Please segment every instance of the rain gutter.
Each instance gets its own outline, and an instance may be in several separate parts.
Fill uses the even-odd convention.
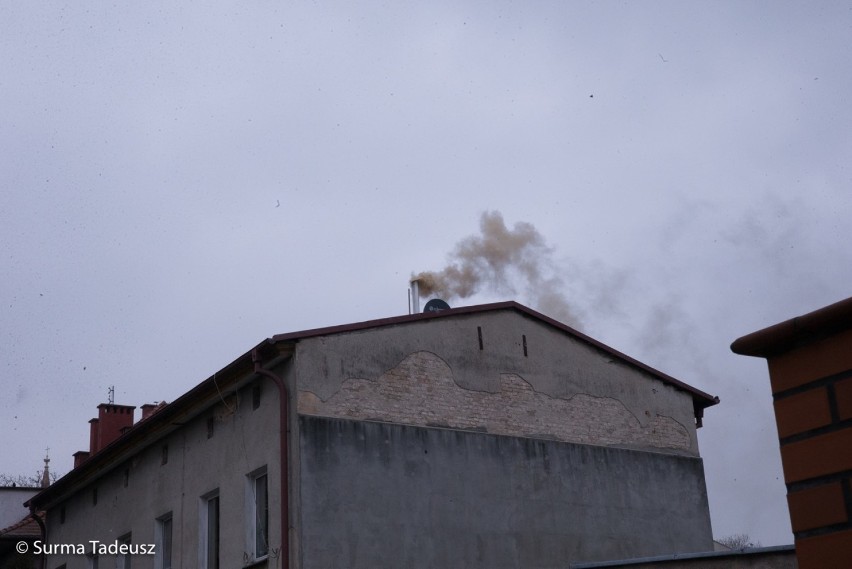
[[[283,561],[283,569],[288,569],[290,565],[290,546],[289,539],[290,535],[289,518],[289,463],[288,444],[289,432],[288,428],[289,412],[289,393],[283,378],[263,368],[263,364],[257,348],[251,351],[251,356],[254,367],[254,372],[273,381],[278,388],[280,407],[279,411],[280,471],[280,497],[281,503],[280,510],[281,552],[280,557]]]

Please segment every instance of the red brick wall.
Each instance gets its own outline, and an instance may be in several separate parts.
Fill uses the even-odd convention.
[[[791,519],[800,569],[849,569],[852,565],[852,330],[848,330],[768,358],[774,403]]]
[[[105,447],[122,435],[122,430],[133,426],[133,422],[135,406],[130,406],[110,404],[100,404],[98,407],[99,412],[98,421],[94,423],[97,430],[97,435],[92,437],[97,444],[97,448],[91,448],[89,452],[94,453]]]

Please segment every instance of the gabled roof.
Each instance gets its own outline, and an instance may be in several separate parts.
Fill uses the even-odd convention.
[[[202,412],[218,399],[221,392],[233,388],[253,375],[256,365],[271,367],[291,356],[297,343],[302,339],[348,333],[382,327],[474,314],[502,311],[512,311],[541,322],[647,373],[666,384],[690,394],[699,426],[704,409],[719,403],[719,399],[678,380],[628,356],[560,322],[513,301],[509,301],[394,317],[275,335],[263,341],[171,403],[163,407],[146,419],[138,421],[123,435],[91,456],[87,460],[28,501],[26,505],[44,510],[78,484],[85,484],[94,480],[147,445],[176,429],[181,424]]]
[[[445,318],[460,315],[482,313],[504,310],[511,310],[544,323],[621,360],[630,365],[646,372],[663,382],[683,391],[690,393],[697,407],[703,409],[719,403],[719,398],[706,393],[618,351],[575,329],[514,301],[502,302],[463,307],[434,312],[408,315],[315,329],[276,335],[271,338],[270,342],[291,342],[312,337],[325,336],[438,318]]]

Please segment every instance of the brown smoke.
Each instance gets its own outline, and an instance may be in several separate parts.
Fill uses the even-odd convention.
[[[575,311],[570,307],[563,294],[562,280],[555,273],[552,251],[532,224],[518,221],[511,230],[507,228],[499,211],[483,212],[480,221],[480,234],[467,237],[456,245],[445,268],[436,272],[431,271],[421,272],[411,278],[419,281],[420,295],[424,297],[435,295],[448,299],[469,297],[485,288],[502,293],[516,293],[515,283],[522,284],[527,301],[535,308],[567,323],[576,323]]]

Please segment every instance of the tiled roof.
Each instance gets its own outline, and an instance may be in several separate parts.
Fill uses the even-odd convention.
[[[35,538],[41,537],[41,529],[37,521],[32,516],[28,516],[18,522],[3,529],[0,529],[0,539],[17,539],[30,537]],[[38,515],[43,521],[44,513],[40,512]]]

